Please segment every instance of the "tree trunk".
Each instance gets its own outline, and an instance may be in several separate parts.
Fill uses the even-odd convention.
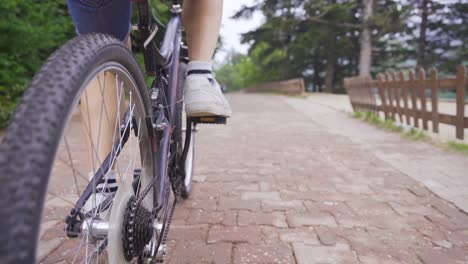
[[[421,5],[421,22],[419,36],[418,44],[417,59],[417,67],[427,68],[426,55],[426,50],[427,42],[426,35],[428,20],[428,4],[429,0],[422,0]]]
[[[316,92],[322,92],[320,82],[321,77],[320,76],[320,62],[317,56],[314,56],[313,61],[313,67],[314,71],[313,78],[313,83],[314,89],[312,89]]]
[[[335,60],[333,59],[329,59],[327,62],[326,68],[325,85],[325,92],[332,93],[334,89],[333,88],[334,83],[335,67]]]
[[[373,0],[363,0],[364,7],[363,20],[363,28],[360,35],[360,49],[359,72],[359,76],[369,76],[370,72],[372,56],[372,48],[371,33],[369,28],[368,19],[372,16],[373,12]]]

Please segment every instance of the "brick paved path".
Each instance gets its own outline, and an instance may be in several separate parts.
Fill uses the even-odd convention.
[[[294,100],[279,96],[235,94],[229,96],[234,113],[227,127],[215,126],[202,126],[197,136],[196,173],[192,197],[177,207],[169,239],[170,250],[168,263],[412,263],[468,263],[468,215],[432,193],[424,186],[360,143],[338,133],[333,133],[318,120],[297,108]],[[460,162],[454,170],[468,169],[468,161],[464,158],[458,158]],[[389,147],[396,149],[405,141],[398,141]],[[450,170],[452,164],[448,164],[442,169]],[[314,111],[314,106],[310,106],[310,111]]]

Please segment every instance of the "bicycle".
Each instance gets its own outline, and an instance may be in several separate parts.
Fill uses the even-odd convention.
[[[151,87],[147,88],[144,76],[133,54],[121,42],[110,36],[102,34],[83,35],[71,40],[50,56],[35,77],[21,100],[0,148],[0,188],[2,195],[0,202],[0,263],[35,263],[38,248],[45,234],[39,235],[41,222],[49,224],[66,215],[64,231],[67,237],[53,253],[67,262],[80,263],[98,262],[123,263],[134,261],[138,263],[162,263],[167,253],[166,241],[178,197],[187,198],[191,192],[194,152],[194,138],[197,124],[204,123],[226,124],[225,117],[211,117],[183,118],[183,84],[188,51],[181,41],[181,7],[178,0],[172,0],[171,16],[159,48],[154,38],[158,29],[158,22],[153,17],[147,0],[135,1],[138,17],[138,27],[147,75],[154,77]],[[100,125],[97,140],[90,124],[90,112],[84,113],[81,106],[89,101],[85,90],[92,81],[97,81],[101,98],[106,94],[106,82],[114,81],[117,96],[114,101],[117,112],[110,111],[102,98],[98,113]],[[106,123],[113,131],[111,150],[103,159],[98,156],[101,128]],[[84,156],[87,150],[82,146],[90,146],[93,169],[90,179],[86,177]],[[120,176],[115,182],[103,181],[105,176],[112,169]],[[106,196],[102,190],[118,189]],[[84,209],[91,196],[92,208]],[[103,198],[98,202],[96,196],[99,192]]]

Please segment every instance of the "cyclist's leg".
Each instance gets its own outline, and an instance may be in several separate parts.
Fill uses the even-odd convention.
[[[187,32],[187,36],[189,51],[189,56],[191,61],[199,61],[210,62],[216,47],[220,29],[223,4],[223,0],[189,0],[184,2],[183,15],[183,20],[184,26]]]
[[[219,34],[223,4],[223,0],[189,0],[184,2],[183,15],[183,22],[187,32],[188,45],[190,61],[187,68],[187,77],[184,90],[185,94],[185,103],[187,115],[192,116],[212,116],[214,115],[227,117],[231,115],[231,110],[229,104],[224,97],[212,73],[211,59],[215,50]]]
[[[100,165],[112,149],[115,128],[117,121],[115,117],[118,112],[122,115],[125,110],[123,106],[123,97],[122,103],[118,104],[118,88],[115,76],[110,73],[101,74],[95,79],[91,81],[81,99],[80,109],[82,120],[83,135],[86,139],[87,145],[88,161],[89,171],[95,171]],[[127,0],[67,0],[69,10],[76,28],[77,34],[84,34],[96,32],[110,34],[122,41],[126,42],[130,49],[130,40],[128,36],[130,28],[131,8],[131,1]],[[99,142],[98,146],[90,144],[92,142]],[[116,105],[121,105],[120,110]]]
[[[119,135],[116,133],[118,124],[117,115],[123,116],[125,109],[125,102],[118,90],[116,83],[115,75],[107,71],[105,74],[101,74],[90,83],[81,97],[80,107],[83,135],[85,139],[87,150],[89,171],[96,171],[112,149],[114,141],[119,139]]]

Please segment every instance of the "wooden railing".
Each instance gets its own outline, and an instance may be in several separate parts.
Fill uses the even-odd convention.
[[[403,72],[396,73],[394,70],[383,74],[378,74],[377,80],[373,80],[369,77],[359,77],[345,78],[344,85],[352,105],[354,111],[366,111],[383,112],[386,119],[399,120],[400,122],[417,127],[421,125],[424,130],[428,130],[428,121],[432,122],[432,128],[433,132],[439,132],[439,123],[456,126],[456,137],[459,139],[464,139],[464,129],[468,127],[468,117],[465,116],[465,94],[467,87],[467,70],[465,66],[461,65],[457,68],[457,73],[456,77],[446,78],[438,78],[438,72],[435,68],[431,69],[427,77],[424,70],[420,69],[416,75],[414,71],[410,71],[407,78]],[[439,113],[439,93],[440,89],[455,90],[456,94],[456,109],[455,114]]]

